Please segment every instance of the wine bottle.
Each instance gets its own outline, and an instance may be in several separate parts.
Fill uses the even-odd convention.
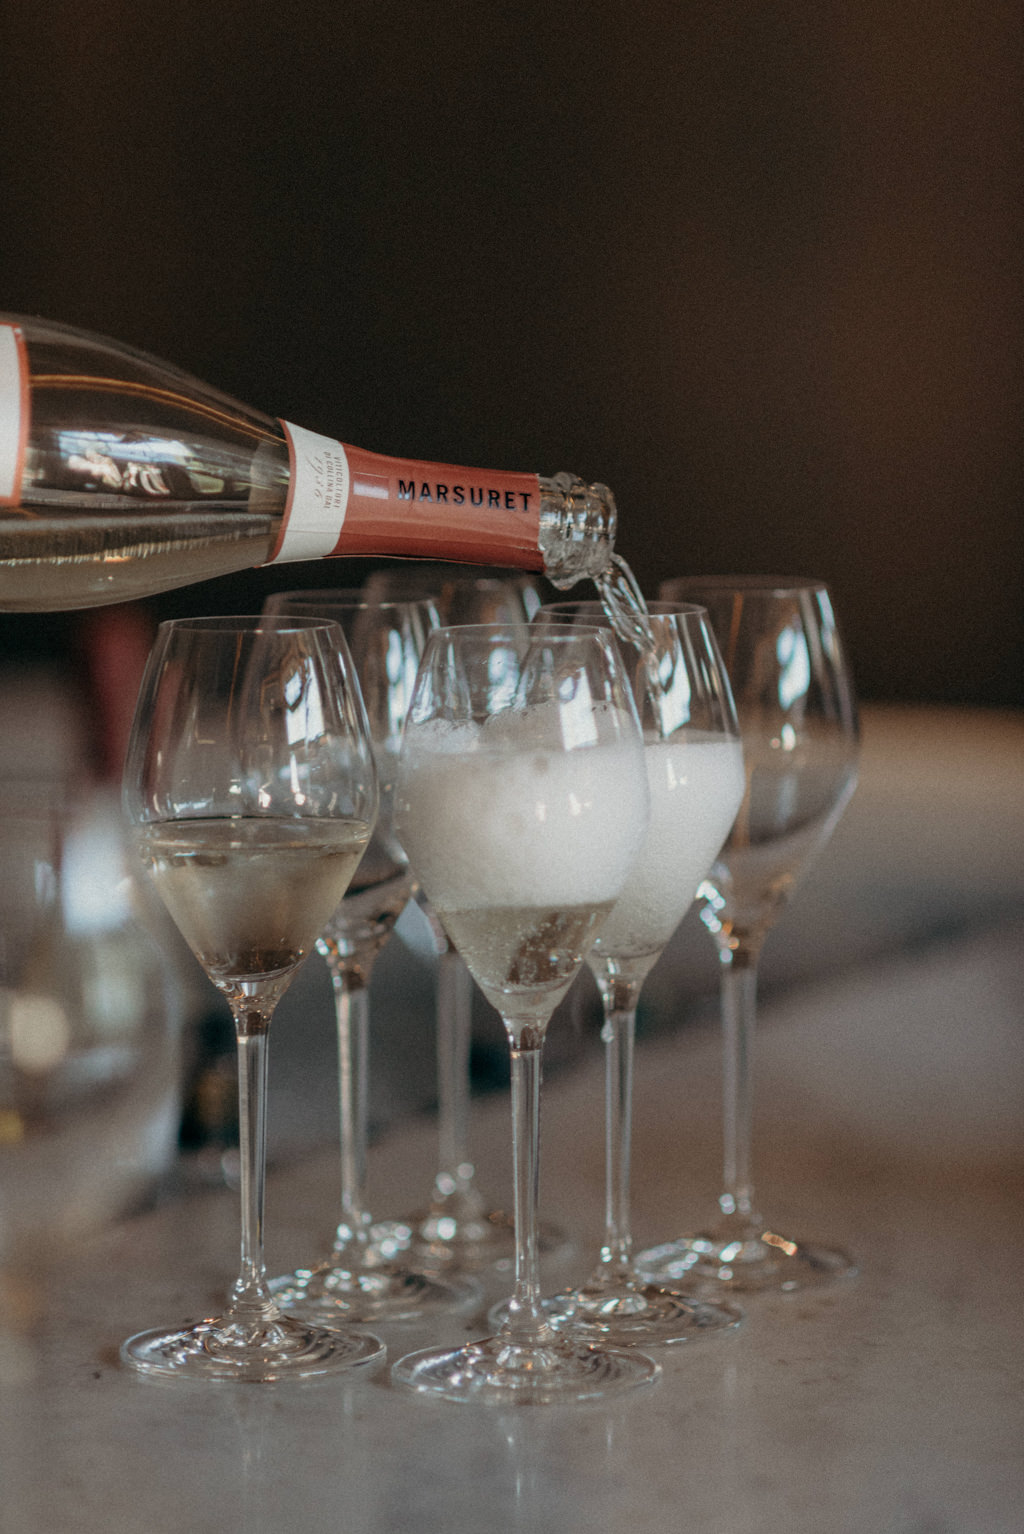
[[[0,314],[0,610],[45,611],[120,602],[271,562],[368,555],[427,558],[541,571],[560,588],[605,573],[611,564],[617,512],[609,489],[568,475],[492,472],[383,456],[344,444],[253,410],[169,365],[121,343],[41,319]]]

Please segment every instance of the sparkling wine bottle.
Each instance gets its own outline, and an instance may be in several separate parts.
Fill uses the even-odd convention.
[[[558,587],[607,572],[611,563],[617,513],[610,490],[563,473],[548,479],[535,474],[468,469],[372,454],[262,414],[150,356],[113,341],[41,319],[0,314],[0,610],[45,611],[123,601],[271,562],[368,555],[427,558],[541,571]]]

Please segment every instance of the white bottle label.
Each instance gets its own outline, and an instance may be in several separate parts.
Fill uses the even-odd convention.
[[[21,331],[16,325],[0,324],[0,505],[13,505],[19,503],[28,429],[28,394],[27,367]]]
[[[339,541],[349,500],[351,478],[345,447],[339,442],[283,421],[289,448],[290,478],[287,502],[277,544],[267,563],[310,559],[332,554]]]

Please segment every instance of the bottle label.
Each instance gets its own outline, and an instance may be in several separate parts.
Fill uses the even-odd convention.
[[[268,562],[321,557],[390,553],[394,555],[532,569],[544,567],[539,545],[541,494],[537,474],[480,470],[379,455],[329,439],[282,421],[289,445],[290,485],[282,528]]]
[[[28,433],[28,367],[23,335],[18,325],[0,324],[0,506],[19,504]]]
[[[278,540],[267,562],[303,560],[329,555],[337,546],[345,520],[350,492],[350,476],[347,456],[343,444],[282,420],[288,444],[290,477],[287,501]]]

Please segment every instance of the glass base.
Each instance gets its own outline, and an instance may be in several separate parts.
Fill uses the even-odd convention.
[[[321,1328],[282,1316],[262,1323],[243,1323],[226,1318],[206,1320],[173,1330],[152,1330],[133,1335],[122,1344],[119,1355],[125,1364],[145,1374],[162,1378],[201,1380],[217,1383],[266,1382],[314,1377],[378,1361],[385,1356],[385,1344],[371,1334]]]
[[[407,1229],[407,1250],[418,1266],[429,1272],[452,1272],[471,1273],[490,1268],[511,1272],[514,1268],[515,1234],[513,1217],[504,1211],[460,1210],[449,1205],[441,1205],[412,1216],[395,1227]],[[567,1255],[573,1244],[561,1229],[541,1221],[537,1228],[537,1254],[544,1258]]]
[[[745,1239],[724,1239],[713,1234],[684,1237],[639,1253],[635,1264],[644,1279],[655,1284],[698,1282],[736,1293],[775,1291],[789,1292],[825,1285],[855,1276],[858,1270],[851,1258],[842,1251],[796,1242],[769,1232]]]
[[[272,1280],[269,1287],[278,1305],[289,1314],[314,1324],[330,1326],[345,1322],[410,1321],[435,1315],[457,1313],[480,1302],[481,1287],[470,1278],[440,1278],[395,1264],[362,1269],[324,1263],[310,1269],[300,1269]]]
[[[407,1355],[392,1366],[391,1377],[396,1385],[457,1402],[503,1406],[564,1404],[607,1399],[653,1383],[661,1376],[660,1366],[639,1351],[587,1346],[559,1336],[548,1345],[529,1348],[513,1345],[499,1335],[454,1349],[435,1348]]]
[[[673,1342],[691,1342],[714,1333],[734,1330],[744,1318],[738,1306],[699,1299],[675,1289],[639,1282],[632,1284],[599,1286],[582,1285],[540,1301],[545,1317],[556,1330],[590,1343],[607,1343],[616,1348],[668,1347]],[[507,1299],[487,1312],[490,1326],[500,1327],[508,1312]]]

